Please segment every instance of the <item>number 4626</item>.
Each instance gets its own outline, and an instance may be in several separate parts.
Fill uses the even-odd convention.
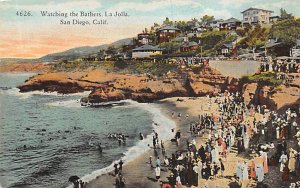
[[[18,16],[32,16],[31,11],[17,11],[16,14]]]

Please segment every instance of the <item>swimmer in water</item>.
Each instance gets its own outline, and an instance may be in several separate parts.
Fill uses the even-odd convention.
[[[140,134],[140,140],[143,140],[144,138],[143,134],[141,132]]]
[[[101,143],[98,144],[99,150],[99,151],[101,154],[103,150],[101,144]]]
[[[91,137],[88,143],[89,146],[93,146],[92,142],[91,142],[93,137]]]

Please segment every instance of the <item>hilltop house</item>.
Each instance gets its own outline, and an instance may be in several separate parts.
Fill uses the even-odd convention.
[[[273,12],[273,11],[261,9],[255,8],[249,8],[240,13],[244,14],[243,15],[243,25],[249,24],[250,25],[258,25],[256,24],[265,25],[270,24],[270,18]]]
[[[198,49],[199,45],[195,42],[184,42],[180,47],[180,51],[183,52],[194,52]]]
[[[138,46],[140,46],[151,43],[152,42],[149,38],[150,34],[148,33],[146,33],[142,32],[144,33],[139,33],[137,36],[137,42]]]
[[[220,28],[221,23],[225,22],[224,21],[223,19],[215,19],[207,23],[211,29],[215,30],[219,30]]]
[[[266,56],[268,52],[268,51],[275,48],[281,44],[281,43],[276,40],[278,39],[268,39],[268,42],[264,43],[266,44],[262,46],[261,49],[264,49],[265,53]]]
[[[158,43],[169,42],[174,38],[179,35],[180,35],[181,31],[177,28],[173,26],[167,25],[168,26],[164,26],[158,29],[156,32],[157,41]]]
[[[192,30],[193,36],[200,37],[202,33],[207,31],[207,28],[204,26],[196,26],[192,28]]]
[[[220,30],[235,30],[239,28],[240,26],[241,28],[241,23],[242,23],[241,21],[235,18],[232,18],[228,19],[220,23]]]
[[[271,16],[269,19],[269,23],[272,24],[276,23],[276,22],[281,20],[280,16]]]
[[[146,44],[146,45],[141,46],[137,48],[134,48],[132,51],[132,58],[138,59],[139,58],[149,58],[154,55],[161,55],[162,53],[162,49],[155,46],[150,45]]]

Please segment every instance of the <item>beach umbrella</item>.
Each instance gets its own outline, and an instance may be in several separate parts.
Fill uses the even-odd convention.
[[[78,180],[79,179],[81,179],[77,176],[72,176],[69,178],[69,182],[73,182],[72,183]]]

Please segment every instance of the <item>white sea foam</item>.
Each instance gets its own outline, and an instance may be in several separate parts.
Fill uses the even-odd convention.
[[[172,139],[174,135],[171,131],[171,129],[175,128],[176,126],[175,122],[163,114],[161,108],[156,104],[152,104],[140,103],[130,100],[125,100],[121,102],[126,102],[130,106],[134,106],[140,108],[147,111],[151,113],[153,117],[153,121],[159,125],[153,125],[153,129],[158,133],[160,139],[164,141]],[[151,134],[150,134],[146,136],[144,140],[139,141],[136,145],[129,148],[127,150],[124,154],[125,155],[121,158],[124,162],[124,164],[126,164],[131,161],[135,160],[136,158],[144,153],[149,150],[149,148],[148,144],[152,144],[152,138]],[[106,173],[113,171],[114,167],[113,168],[114,163],[118,162],[120,160],[115,160],[110,166],[95,171],[90,174],[86,175],[81,178],[84,182],[89,182],[95,179],[99,176]],[[71,185],[67,187],[69,188],[73,187]]]
[[[6,77],[18,77],[22,76],[29,77],[36,75],[38,73],[28,72],[9,72],[7,73],[0,73],[0,75],[2,75]]]
[[[80,100],[78,99],[76,100],[75,98],[74,100],[60,101],[58,101],[45,104],[49,106],[60,107],[75,108],[79,108],[81,107]]]
[[[2,90],[1,89],[0,94],[5,94],[14,96],[18,96],[21,99],[26,99],[35,95],[39,95],[54,96],[79,96],[84,97],[89,95],[90,93],[90,91],[85,91],[80,93],[66,94],[62,94],[55,92],[50,92],[38,91],[22,92],[17,88],[13,88],[11,89],[6,90]]]

